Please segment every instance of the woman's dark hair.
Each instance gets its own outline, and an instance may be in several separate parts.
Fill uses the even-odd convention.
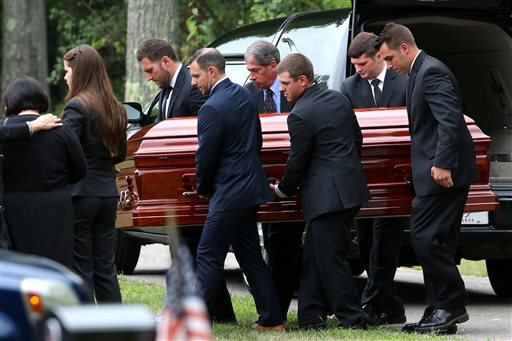
[[[21,77],[11,82],[7,87],[4,93],[5,113],[6,116],[16,115],[25,110],[34,110],[40,113],[45,113],[49,108],[49,98],[39,81],[31,77]]]
[[[105,146],[113,155],[117,155],[120,141],[126,128],[127,120],[126,112],[123,106],[116,98],[113,91],[112,86],[102,59],[98,52],[93,47],[84,44],[71,49],[65,53],[64,60],[72,70],[71,83],[67,97],[67,102],[76,98],[85,108],[89,112],[95,112],[99,121],[99,134]]]

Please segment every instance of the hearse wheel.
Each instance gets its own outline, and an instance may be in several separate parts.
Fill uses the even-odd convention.
[[[120,274],[132,274],[137,264],[139,257],[141,249],[141,245],[139,241],[123,232],[118,230],[118,237],[116,253],[116,262],[117,272]]]
[[[507,258],[503,259],[486,259],[486,265],[489,279],[492,287],[497,296],[504,298],[512,298],[512,258]]]

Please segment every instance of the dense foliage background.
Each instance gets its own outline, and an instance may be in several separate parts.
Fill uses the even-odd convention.
[[[224,33],[238,26],[288,15],[299,11],[350,7],[350,0],[129,0],[2,0],[2,68],[1,79],[2,89],[15,78],[25,75],[33,76],[48,85],[55,113],[61,107],[67,92],[67,87],[63,79],[62,55],[70,48],[85,43],[95,47],[103,57],[119,100],[149,100],[148,95],[157,91],[147,84],[141,71],[133,60],[136,48],[142,40],[152,37],[164,38],[172,43],[182,60],[186,60],[198,48],[206,45]]]

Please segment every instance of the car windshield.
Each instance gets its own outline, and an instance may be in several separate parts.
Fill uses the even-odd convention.
[[[348,43],[349,16],[349,9],[344,9],[324,12],[311,12],[297,17],[287,26],[281,37],[277,46],[280,50],[281,58],[292,52],[299,52],[307,56],[313,63],[316,78],[320,85],[330,88],[339,89],[337,82],[341,81],[345,72],[347,58],[344,52]]]
[[[280,51],[281,59],[291,52],[299,52],[311,59],[314,66],[316,78],[322,86],[339,89],[341,81],[344,77],[347,60],[345,54],[339,52],[345,50],[342,46],[347,46],[349,22],[347,19],[349,14],[349,9],[301,13],[293,18],[285,28],[283,32],[279,32],[280,25],[284,22],[284,18],[271,20],[262,23],[245,26],[232,31],[213,42],[210,46],[218,49],[226,58],[226,73],[231,80],[242,85],[248,80],[248,72],[245,67],[244,54],[247,47],[252,43],[261,39],[269,41],[276,39],[276,34],[280,34],[277,46]]]

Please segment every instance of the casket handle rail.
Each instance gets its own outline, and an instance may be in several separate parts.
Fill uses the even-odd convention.
[[[412,175],[412,171],[411,164],[398,164],[394,166],[394,174],[395,178],[400,179],[401,179],[409,185],[411,184]]]
[[[134,189],[133,181],[132,177],[126,175],[125,179],[127,184],[127,188],[124,190],[120,191],[119,196],[119,208],[123,210],[130,210],[134,208],[136,204],[137,201],[139,200],[137,192]]]
[[[192,197],[197,196],[196,189],[196,179],[195,174],[191,173],[186,173],[182,175],[182,180],[184,191],[182,194],[183,197]]]

